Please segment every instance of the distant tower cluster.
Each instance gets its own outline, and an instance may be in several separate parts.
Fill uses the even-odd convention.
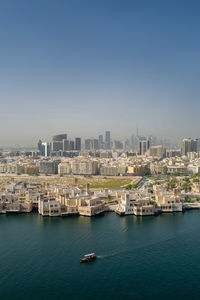
[[[106,131],[105,134],[105,142],[102,134],[98,136],[98,139],[94,138],[86,139],[85,142],[85,149],[88,150],[96,150],[101,149],[110,150],[111,148],[111,135],[110,131]]]
[[[75,141],[67,139],[67,134],[61,134],[53,136],[52,141],[49,143],[40,141],[39,139],[38,145],[38,149],[42,156],[48,156],[51,154],[58,153],[62,154],[67,151],[81,151],[81,138],[77,137],[76,139],[75,137]]]

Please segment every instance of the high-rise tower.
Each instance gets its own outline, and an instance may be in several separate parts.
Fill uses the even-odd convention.
[[[111,135],[110,131],[106,131],[105,134],[105,147],[106,149],[110,149],[111,147]]]

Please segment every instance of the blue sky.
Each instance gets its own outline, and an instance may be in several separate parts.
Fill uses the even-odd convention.
[[[0,102],[1,106],[0,125],[0,145],[22,144],[27,145],[34,144],[40,137],[49,139],[52,135],[61,132],[66,132],[71,136],[94,136],[103,132],[107,129],[111,130],[113,138],[128,137],[135,132],[137,123],[142,134],[152,134],[165,137],[177,138],[190,136],[199,137],[200,86],[199,82],[200,74],[200,1],[169,1],[90,0],[55,0],[0,0]]]

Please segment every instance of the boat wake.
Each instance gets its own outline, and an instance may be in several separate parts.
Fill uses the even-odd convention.
[[[105,259],[118,256],[121,255],[126,255],[132,254],[136,251],[146,250],[145,249],[147,248],[157,246],[158,244],[162,244],[168,241],[170,241],[176,238],[174,235],[173,237],[169,237],[164,239],[157,240],[159,241],[150,242],[140,246],[139,245],[133,248],[129,249],[122,250],[117,252],[110,253],[105,255],[97,255],[97,258],[100,259]]]

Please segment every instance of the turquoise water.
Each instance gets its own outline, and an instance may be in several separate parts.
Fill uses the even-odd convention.
[[[200,299],[200,211],[196,210],[183,213],[171,214],[165,214],[155,217],[136,217],[132,216],[120,217],[112,213],[93,218],[81,217],[55,218],[43,218],[37,214],[17,215],[0,215],[0,299],[50,299],[167,299]],[[79,259],[82,255],[95,250],[98,258],[95,262],[88,264],[80,264]]]

